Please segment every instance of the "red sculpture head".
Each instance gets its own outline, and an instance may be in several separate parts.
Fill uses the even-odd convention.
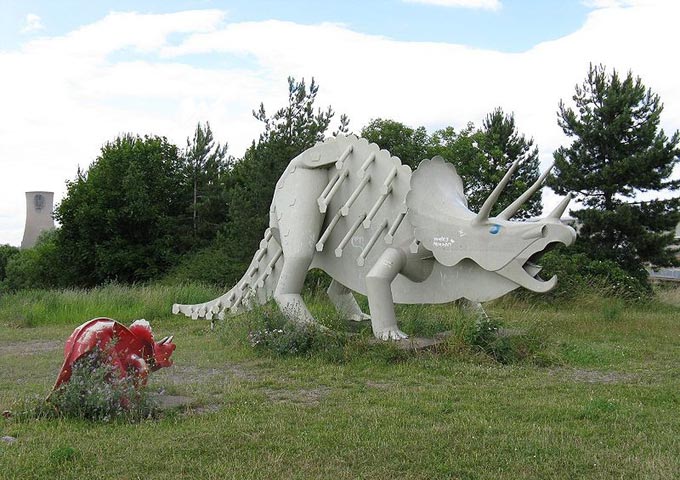
[[[159,368],[172,366],[173,362],[170,356],[174,352],[176,345],[172,341],[174,337],[172,336],[168,336],[155,344],[153,358],[154,356],[154,366],[151,370],[156,370]]]
[[[141,319],[135,321],[130,325],[129,330],[136,338],[142,341],[145,345],[143,356],[148,363],[151,371],[154,371],[160,368],[171,366],[173,363],[170,357],[177,346],[172,341],[174,337],[169,335],[158,342],[154,341],[150,325],[146,320]],[[148,350],[150,346],[152,351]]]

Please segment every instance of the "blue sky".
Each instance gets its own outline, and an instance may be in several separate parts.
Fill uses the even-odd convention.
[[[490,0],[264,1],[189,1],[0,0],[0,239],[0,243],[20,244],[25,216],[24,191],[54,190],[57,203],[64,196],[65,182],[96,159],[102,145],[123,133],[163,135],[181,147],[199,122],[209,121],[217,139],[229,143],[230,153],[238,157],[262,129],[251,113],[262,101],[270,112],[287,102],[286,77],[315,78],[320,87],[318,104],[349,115],[354,133],[373,118],[388,118],[432,130],[448,126],[461,130],[470,122],[477,124],[497,106],[514,115],[519,131],[535,140],[544,169],[551,161],[553,150],[569,142],[555,122],[559,100],[570,101],[576,84],[582,82],[590,63],[600,63],[623,72],[633,70],[666,104],[661,123],[669,134],[680,127],[680,64],[677,59],[677,22],[680,17],[680,0],[605,0],[537,1]],[[546,208],[552,208],[558,199],[548,191],[543,197]]]
[[[397,40],[460,43],[473,47],[510,52],[520,52],[546,40],[552,40],[577,30],[584,22],[587,14],[592,8],[577,0],[505,0],[497,10],[474,8],[456,8],[395,0],[348,0],[340,1],[296,0],[183,1],[173,0],[136,1],[26,0],[20,2],[4,0],[0,1],[0,44],[4,48],[15,48],[25,38],[20,32],[28,13],[40,16],[45,28],[38,33],[45,35],[61,35],[82,25],[93,22],[112,11],[136,11],[142,13],[170,13],[184,10],[214,8],[225,10],[230,22],[257,21],[273,18],[309,24],[325,22],[341,23],[356,31],[389,37]]]

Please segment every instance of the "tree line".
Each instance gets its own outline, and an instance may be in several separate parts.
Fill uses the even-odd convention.
[[[182,149],[162,137],[125,134],[107,143],[87,170],[78,169],[54,215],[61,227],[42,236],[35,248],[20,251],[7,245],[0,246],[0,288],[7,290],[30,288],[90,287],[107,282],[187,281],[197,280],[224,285],[234,284],[244,272],[268,224],[269,209],[276,182],[292,158],[330,135],[350,133],[349,119],[341,114],[334,130],[330,128],[336,115],[331,107],[320,108],[315,104],[319,85],[288,78],[288,103],[270,115],[262,104],[252,113],[264,128],[240,159],[229,154],[227,143],[216,142],[209,123],[199,124]],[[556,119],[571,143],[554,151],[555,169],[548,185],[559,194],[573,193],[582,207],[571,212],[579,222],[579,238],[575,246],[560,257],[576,259],[580,269],[609,275],[616,269],[648,288],[646,267],[676,265],[673,230],[679,219],[677,197],[639,201],[641,192],[675,192],[680,184],[670,178],[680,155],[678,131],[668,137],[660,127],[661,99],[630,72],[623,77],[599,65],[591,65],[582,85],[577,85],[571,103],[560,101]],[[518,131],[513,114],[498,108],[489,113],[478,127],[471,122],[459,130],[452,126],[429,132],[422,126],[414,128],[390,119],[376,118],[360,129],[359,135],[389,151],[415,170],[420,160],[438,155],[455,164],[465,183],[470,209],[477,210],[514,161],[521,160],[517,174],[495,207],[499,213],[539,178],[538,149],[533,140]],[[542,211],[541,195],[537,192],[515,217],[537,217]]]

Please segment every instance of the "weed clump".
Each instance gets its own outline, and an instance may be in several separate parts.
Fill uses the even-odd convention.
[[[137,388],[135,384],[135,378],[131,375],[120,377],[115,366],[103,361],[104,356],[100,350],[94,350],[75,362],[70,380],[62,385],[59,389],[52,393],[47,401],[46,411],[51,413],[50,416],[74,418],[105,422],[120,420],[132,422],[154,417],[158,412],[158,406],[143,388]]]
[[[269,352],[279,356],[309,356],[316,354],[339,355],[346,342],[345,336],[339,333],[325,329],[313,324],[305,325],[297,324],[286,319],[282,314],[274,312],[268,309],[258,309],[255,324],[250,327],[248,335],[248,342],[253,348],[265,352]]]
[[[510,330],[503,328],[501,323],[497,320],[487,318],[483,318],[475,323],[475,326],[470,333],[468,342],[471,346],[479,348],[496,361],[503,364],[514,363],[518,361],[527,359],[536,350],[532,344],[531,340],[527,332]]]

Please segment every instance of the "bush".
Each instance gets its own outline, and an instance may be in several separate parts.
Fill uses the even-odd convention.
[[[6,268],[8,263],[11,258],[20,252],[19,248],[6,244],[0,246],[0,282],[4,281],[6,277]]]
[[[64,282],[64,269],[58,251],[57,242],[58,230],[42,232],[34,248],[20,250],[9,256],[5,270],[5,277],[2,283],[2,291],[14,291],[33,288],[51,288],[61,286]]]
[[[499,320],[465,312],[451,314],[450,307],[448,322],[436,313],[423,318],[423,310],[406,309],[412,318],[406,320],[406,331],[414,337],[422,335],[425,330],[430,337],[443,333],[447,340],[428,352],[409,348],[408,343],[399,345],[395,342],[386,342],[374,340],[369,324],[363,324],[363,329],[357,333],[349,332],[357,325],[353,322],[335,322],[333,331],[314,325],[299,325],[289,321],[273,306],[264,306],[246,314],[247,334],[247,344],[262,353],[283,357],[319,358],[335,363],[343,363],[355,361],[366,361],[380,363],[398,363],[423,354],[449,355],[457,357],[479,359],[479,355],[499,363],[505,364],[528,361],[540,364],[552,363],[545,354],[545,343],[535,327],[516,331],[505,329]]]
[[[161,282],[167,284],[174,284],[188,282],[199,282],[223,287],[227,289],[236,284],[245,272],[247,266],[234,261],[229,249],[218,239],[209,246],[195,252],[186,254],[180,259],[178,264],[171,269]]]
[[[253,348],[280,356],[309,356],[313,354],[332,354],[342,350],[346,342],[346,335],[329,330],[324,330],[316,324],[300,325],[290,321],[279,312],[265,308],[261,308],[254,313],[259,317],[256,325],[252,326],[248,334],[248,341]]]
[[[54,412],[56,416],[107,422],[114,420],[137,421],[155,416],[158,410],[156,405],[143,388],[135,389],[135,378],[131,376],[120,378],[116,367],[105,362],[103,352],[99,350],[94,350],[74,363],[70,381],[64,384],[50,396],[48,403],[54,407]]]
[[[583,253],[573,253],[564,250],[550,252],[541,259],[543,270],[541,274],[542,278],[549,278],[553,275],[557,275],[558,281],[557,287],[547,294],[536,295],[531,297],[551,301],[557,299],[569,300],[584,295],[594,294],[606,297],[615,297],[630,301],[639,301],[649,299],[652,294],[651,286],[646,282],[622,269],[618,264],[609,260],[595,260]]]
[[[458,344],[459,348],[467,349],[473,352],[480,352],[497,362],[503,364],[508,364],[526,361],[541,365],[553,363],[545,354],[545,343],[535,328],[517,329],[510,329],[504,328],[503,323],[494,318],[487,317],[483,318],[467,316],[461,318],[453,333],[453,342]]]

